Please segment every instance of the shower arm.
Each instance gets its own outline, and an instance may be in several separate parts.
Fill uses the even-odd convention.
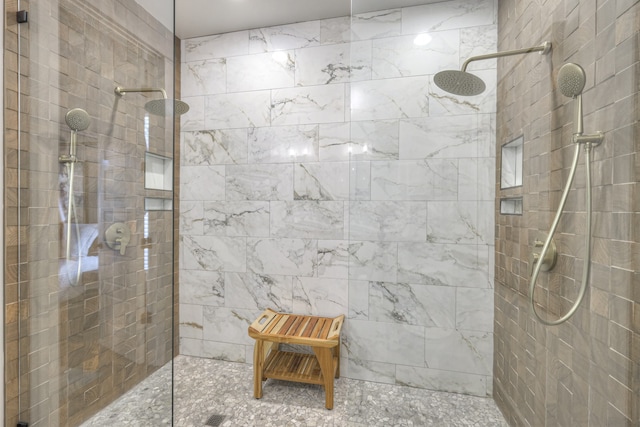
[[[552,46],[551,42],[545,41],[542,45],[534,47],[512,50],[488,54],[471,57],[464,62],[461,71],[465,72],[467,67],[470,62],[481,60],[491,59],[501,57],[510,56],[529,53],[538,51],[542,53],[539,54],[548,54],[550,51]]]
[[[162,88],[123,88],[119,86],[117,87],[116,87],[114,91],[117,95],[122,96],[127,93],[130,92],[161,92],[163,96],[164,99],[167,99],[167,95],[165,90]]]

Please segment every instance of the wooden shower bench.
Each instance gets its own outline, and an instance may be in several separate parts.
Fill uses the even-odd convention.
[[[339,379],[340,369],[340,334],[345,315],[332,318],[279,313],[267,308],[249,327],[248,334],[257,341],[254,348],[254,397],[258,399],[262,397],[262,382],[269,378],[290,381],[323,385],[325,392],[325,405],[328,410],[333,408],[334,377]],[[281,343],[310,346],[314,354],[309,354],[278,350]]]

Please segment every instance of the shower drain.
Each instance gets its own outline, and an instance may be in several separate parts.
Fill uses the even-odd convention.
[[[217,414],[212,414],[207,420],[205,424],[207,426],[215,427],[219,427],[222,423],[224,420],[226,416],[225,415]]]

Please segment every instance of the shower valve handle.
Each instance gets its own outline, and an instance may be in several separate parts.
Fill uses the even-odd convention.
[[[131,232],[129,228],[124,223],[118,222],[120,223],[115,223],[108,227],[105,233],[105,242],[109,248],[119,251],[121,255],[125,255],[126,248],[129,243],[131,236]]]

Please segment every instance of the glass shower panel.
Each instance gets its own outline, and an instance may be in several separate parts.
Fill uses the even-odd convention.
[[[460,97],[446,93],[433,84],[433,74],[446,69],[458,69],[467,57],[496,51],[497,29],[496,1],[484,0],[463,8],[457,0],[375,10],[367,0],[353,0],[350,98],[351,182],[348,229],[349,243],[349,277],[348,372],[350,378],[485,396],[491,394],[493,338],[493,232],[495,167],[494,144],[496,61],[476,62],[472,71],[487,82],[487,90],[478,96]],[[385,337],[394,337],[394,346],[387,345]]]
[[[10,2],[5,5],[7,16],[14,17],[19,9],[28,11],[28,22],[8,21],[5,31],[5,145],[7,196],[5,207],[7,239],[5,272],[6,292],[6,425],[28,422],[30,426],[78,426],[149,376],[154,376],[159,419],[171,420],[171,361],[173,354],[173,210],[145,211],[145,199],[173,200],[172,188],[145,188],[145,158],[148,153],[170,160],[174,157],[174,117],[154,116],[144,109],[146,101],[163,96],[158,93],[129,93],[118,97],[115,87],[159,87],[172,95],[174,88],[174,40],[172,19],[169,30],[153,16],[173,9],[173,1],[156,2],[149,11],[133,0],[101,1],[58,0],[46,2]]]

